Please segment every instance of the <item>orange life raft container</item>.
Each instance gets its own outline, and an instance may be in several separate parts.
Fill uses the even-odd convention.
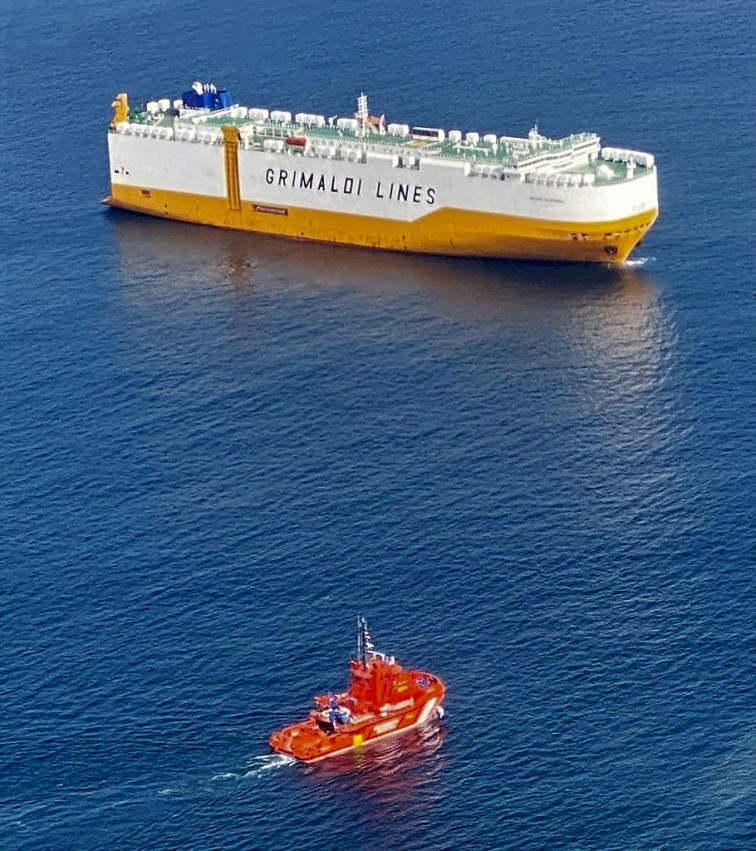
[[[391,657],[373,650],[365,618],[358,617],[357,654],[350,662],[350,684],[347,692],[318,695],[307,719],[288,726],[272,734],[268,742],[274,751],[308,762],[324,759],[399,733],[443,716],[442,703],[446,689],[440,678],[428,672],[404,669]]]

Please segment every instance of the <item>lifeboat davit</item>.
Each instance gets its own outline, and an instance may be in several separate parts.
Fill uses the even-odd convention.
[[[443,716],[442,702],[445,695],[445,686],[437,676],[424,671],[403,669],[393,657],[374,651],[365,618],[358,617],[357,654],[350,661],[350,684],[346,692],[319,695],[314,698],[315,707],[306,719],[283,728],[270,736],[269,743],[274,751],[308,762],[318,761],[402,732]]]

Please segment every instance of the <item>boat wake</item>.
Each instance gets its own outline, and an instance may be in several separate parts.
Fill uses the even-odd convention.
[[[651,263],[655,262],[656,258],[651,256],[641,256],[626,261],[625,265],[629,268],[641,268]]]
[[[294,764],[298,761],[292,757],[276,754],[265,754],[252,758],[243,769],[236,771],[223,771],[202,779],[196,778],[180,785],[162,788],[156,793],[161,797],[180,797],[211,791],[218,788],[219,784],[227,784],[253,781],[260,778],[272,770],[280,769]]]
[[[224,772],[211,776],[211,782],[234,781],[238,781],[259,778],[269,771],[280,769],[294,764],[298,761],[295,758],[280,754],[265,754],[253,758],[248,764],[245,772]]]

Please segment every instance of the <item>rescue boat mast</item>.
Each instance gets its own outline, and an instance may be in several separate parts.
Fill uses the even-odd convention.
[[[373,653],[374,647],[368,629],[366,619],[362,616],[358,616],[357,621],[357,659],[364,669],[367,667],[367,661],[368,653]]]

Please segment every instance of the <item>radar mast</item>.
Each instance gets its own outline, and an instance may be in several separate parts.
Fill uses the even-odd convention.
[[[366,619],[362,616],[358,616],[357,621],[357,659],[363,667],[367,667],[367,660],[368,654],[372,652],[374,647],[368,629]]]
[[[367,126],[369,114],[368,107],[367,96],[363,91],[357,99],[357,111],[355,116],[360,122],[363,137],[367,135]]]

